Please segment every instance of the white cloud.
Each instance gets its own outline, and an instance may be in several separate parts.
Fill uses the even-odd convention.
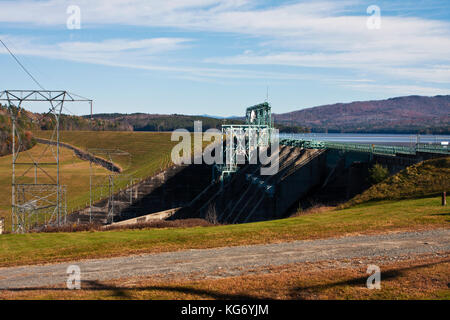
[[[159,55],[167,52],[184,48],[191,40],[184,38],[153,38],[136,40],[128,39],[109,39],[97,42],[82,42],[78,41],[70,42],[61,42],[54,44],[42,44],[38,39],[5,35],[0,36],[7,44],[14,44],[13,50],[15,54],[22,55],[38,56],[50,58],[91,63],[108,64],[123,61],[150,61]],[[0,46],[0,54],[9,54],[4,48]]]
[[[13,49],[15,54],[41,57],[110,66],[144,70],[169,72],[193,79],[258,79],[289,80],[309,79],[314,75],[302,75],[277,72],[251,71],[244,69],[179,66],[168,65],[164,54],[173,50],[179,50],[190,44],[191,40],[184,38],[154,38],[138,40],[122,39],[110,39],[98,42],[62,42],[54,44],[43,44],[33,38],[20,37],[7,35],[0,36],[8,44],[14,44]],[[0,54],[9,54],[4,48],[0,47]],[[163,64],[160,57],[164,58]]]
[[[364,91],[373,92],[388,93],[392,95],[400,96],[409,95],[424,95],[428,96],[443,95],[448,95],[450,90],[440,88],[420,86],[414,85],[393,85],[371,84],[349,84],[343,86]]]
[[[233,56],[207,58],[204,62],[234,65],[278,65],[302,67],[331,68],[340,68],[358,72],[369,72],[381,76],[389,74],[399,78],[435,82],[450,82],[450,24],[446,22],[407,17],[382,17],[382,26],[380,30],[370,30],[365,27],[366,16],[333,16],[333,11],[327,14],[320,11],[305,16],[295,10],[296,6],[279,8],[272,13],[271,24],[265,23],[264,13],[255,12],[240,21],[252,21],[248,27],[241,26],[244,31],[273,37],[264,41],[260,50],[247,51],[242,54]]]
[[[160,25],[181,25],[194,22],[198,10],[209,12],[220,12],[234,8],[238,8],[246,5],[248,1],[240,0],[226,1],[228,0],[172,0],[168,1],[150,0],[99,0],[95,1],[87,0],[44,0],[40,1],[24,0],[12,1],[1,1],[0,22],[10,22],[54,26],[60,25],[64,27],[67,17],[66,9],[71,5],[76,5],[80,7],[81,11],[82,23],[93,24],[118,24],[151,26]]]
[[[66,8],[73,4],[80,5],[82,28],[91,28],[97,25],[133,25],[149,27],[166,27],[197,31],[234,33],[254,37],[261,45],[245,50],[241,55],[205,58],[205,62],[225,65],[276,65],[323,68],[341,68],[352,72],[385,78],[434,83],[450,83],[450,22],[411,17],[385,16],[381,6],[381,30],[368,30],[366,26],[366,5],[360,1],[326,1],[294,2],[262,8],[258,6],[260,2],[247,0],[101,0],[95,1],[83,0],[1,1],[0,22],[29,24],[52,27],[64,27],[67,19]],[[157,39],[127,40],[123,39],[106,40],[100,43],[86,42],[61,43],[51,46],[24,46],[23,54],[42,55],[71,60],[153,70],[162,70],[189,73],[191,77],[256,78],[268,77],[288,79],[297,79],[301,77],[293,72],[272,73],[223,68],[174,67],[151,63],[154,55],[182,48],[188,44],[188,39],[161,38]],[[361,13],[356,15],[347,11],[360,7]]]
[[[74,54],[97,53],[101,54],[114,52],[115,53],[125,52],[140,51],[143,53],[155,54],[179,49],[183,47],[183,44],[190,41],[189,39],[177,38],[152,38],[148,39],[135,40],[123,39],[111,39],[98,42],[81,42],[77,41],[73,42],[63,42],[58,44],[58,45],[62,51],[69,52]]]

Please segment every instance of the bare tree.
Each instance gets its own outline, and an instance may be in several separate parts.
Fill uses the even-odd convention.
[[[215,206],[212,204],[211,203],[208,207],[206,214],[205,219],[212,224],[219,224],[217,217],[217,214]]]

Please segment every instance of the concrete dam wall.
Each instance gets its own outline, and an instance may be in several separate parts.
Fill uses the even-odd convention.
[[[178,211],[171,219],[197,217],[224,223],[239,223],[272,219],[283,217],[287,209],[300,198],[305,195],[312,189],[321,183],[322,177],[321,171],[324,166],[324,150],[303,149],[295,147],[281,146],[279,153],[279,171],[273,175],[261,175],[261,165],[249,164],[245,165],[232,175],[231,179],[223,185],[219,183],[212,184],[198,197],[188,206]]]
[[[113,201],[106,199],[94,203],[91,213],[89,207],[67,216],[70,221],[76,223],[89,223],[91,215],[92,217],[92,222],[103,224],[120,221],[162,211],[185,206],[211,182],[211,168],[206,165],[184,165],[180,166],[173,166],[159,173],[123,190],[114,194]],[[113,216],[107,221],[108,214],[113,211]]]
[[[223,183],[212,181],[212,165],[194,165],[174,166],[127,189],[115,194],[113,203],[107,199],[95,203],[91,214],[89,207],[71,215],[69,219],[74,222],[87,223],[92,213],[93,221],[99,223],[110,223],[138,217],[162,211],[181,207],[169,219],[203,218],[212,222],[227,223],[241,223],[282,218],[294,212],[300,207],[305,208],[316,203],[336,204],[350,198],[368,188],[367,176],[369,167],[376,162],[383,164],[393,173],[421,160],[413,157],[406,158],[377,156],[359,152],[347,152],[335,150],[309,149],[281,145],[279,151],[279,171],[273,175],[261,175],[261,165],[251,164],[242,165],[239,170]],[[114,212],[111,221],[106,220],[113,204]]]
[[[303,149],[298,147],[280,146],[279,155],[279,172],[270,176],[260,175],[261,166],[248,164],[241,167],[237,172],[233,174],[230,180],[222,185],[218,183],[210,185],[187,206],[179,210],[171,219],[190,218],[196,217],[224,223],[241,223],[281,218],[285,217],[294,212],[300,207],[304,208],[319,203],[336,204],[349,199],[369,187],[368,178],[370,166],[374,163],[382,163],[393,174],[421,160],[416,157],[400,157],[376,156],[359,152],[347,152],[335,150],[311,149]]]

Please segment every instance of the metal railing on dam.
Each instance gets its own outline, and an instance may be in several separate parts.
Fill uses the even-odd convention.
[[[310,149],[332,149],[346,151],[360,152],[373,154],[393,156],[400,155],[415,155],[418,153],[424,153],[437,154],[450,155],[450,148],[444,145],[428,144],[415,144],[415,146],[392,146],[369,144],[326,141],[315,140],[293,139],[280,139],[280,144],[285,145],[305,148]]]

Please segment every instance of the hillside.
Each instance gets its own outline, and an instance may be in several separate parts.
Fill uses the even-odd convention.
[[[103,148],[107,149],[112,147],[130,153],[130,158],[124,157],[114,158],[113,161],[121,166],[124,170],[123,174],[131,174],[136,178],[143,178],[151,175],[170,163],[170,153],[173,147],[177,142],[171,141],[169,133],[131,132],[118,132],[108,131],[100,132],[78,131],[60,131],[61,141],[85,150],[92,148]],[[34,134],[40,138],[50,138],[51,132],[47,131],[39,131]]]
[[[220,129],[222,124],[226,122],[227,120],[201,116],[174,115],[146,114],[142,113],[126,114],[112,113],[114,114],[95,114],[91,121],[90,116],[79,116],[62,114],[60,120],[60,129],[63,131],[141,131],[158,132],[171,131],[182,128],[186,129],[192,132],[194,129],[194,121],[202,121],[203,130],[214,128]],[[34,113],[22,108],[19,109],[15,109],[19,116],[18,127],[26,150],[34,145],[34,143],[32,131],[46,130],[50,132],[55,128],[56,122],[54,116],[46,114]],[[7,107],[0,105],[0,156],[10,154],[12,149],[11,128],[11,120],[10,113]],[[237,120],[233,120],[232,123],[244,123],[241,121]]]
[[[15,109],[11,110],[16,114],[18,124],[17,129],[19,136],[15,138],[17,143],[19,137],[22,142],[22,150],[26,150],[30,148],[35,145],[35,141],[31,132],[35,127],[35,126],[30,117],[30,113],[22,109],[13,108]],[[6,155],[12,153],[12,124],[11,117],[9,112],[5,107],[0,104],[0,156]]]
[[[11,136],[12,127],[11,112],[15,112],[17,119],[17,129],[19,133],[21,142],[23,142],[21,150],[28,149],[35,145],[32,132],[38,130],[54,130],[56,123],[55,117],[50,114],[33,113],[24,108],[18,108],[14,106],[10,109],[6,106],[0,104],[0,156],[6,155],[12,153],[12,134]],[[72,131],[88,130],[99,131],[132,131],[133,127],[120,121],[113,121],[105,119],[94,119],[93,121],[82,117],[64,114],[60,116],[60,129]]]
[[[327,132],[396,133],[427,133],[450,134],[450,95],[433,97],[417,96],[411,96],[392,98],[386,100],[370,101],[361,101],[349,103],[340,103],[309,108],[287,113],[273,115],[276,123],[293,124],[309,127],[314,132]]]
[[[432,196],[450,190],[450,158],[438,158],[424,161],[414,165],[410,166],[396,174],[379,183],[374,185],[361,194],[357,195],[341,207],[350,207],[359,204],[373,201],[390,200],[396,200]]]
[[[130,157],[118,156],[111,159],[122,167],[125,175],[131,175],[136,179],[146,178],[167,167],[170,163],[170,153],[176,142],[171,142],[169,133],[127,132],[116,132],[108,131],[102,132],[70,131],[61,131],[61,141],[83,149],[94,148],[110,148],[111,146],[130,153]],[[86,205],[89,200],[89,177],[90,173],[89,162],[81,160],[70,150],[66,148],[60,148],[60,176],[62,184],[69,186],[67,203],[69,212]],[[4,195],[0,200],[0,217],[6,218],[7,229],[10,225],[11,211],[10,207],[11,201],[11,155],[0,157],[0,194]],[[53,156],[50,150],[46,149],[44,145],[37,143],[29,152],[35,159],[39,158],[43,161],[50,162]],[[53,131],[33,131],[36,137],[49,139]],[[99,179],[108,173],[104,168],[96,166],[95,173]],[[28,167],[20,167],[15,169],[17,177],[24,174]],[[46,165],[46,171],[54,177],[56,168]],[[124,187],[122,185],[130,182],[126,180],[115,181],[117,188]],[[33,171],[28,171],[24,178],[33,181]],[[39,183],[49,183],[42,174],[39,178]],[[21,153],[19,159],[28,158],[27,154]],[[44,150],[46,150],[43,159]]]
[[[203,131],[207,130],[211,128],[221,129],[221,124],[242,124],[246,121],[244,117],[231,117],[223,118],[206,115],[195,116],[174,114],[170,115],[164,114],[152,114],[138,113],[128,114],[113,113],[109,114],[96,114],[92,117],[97,120],[112,121],[118,121],[131,127],[135,131],[172,131],[181,128],[187,129],[188,131],[193,132],[194,130],[194,121],[201,121]],[[308,128],[296,125],[276,123],[275,127],[284,133],[300,133],[309,132]],[[91,116],[83,116],[87,118]]]
[[[60,123],[60,130],[83,130],[106,131],[133,131],[132,127],[125,123],[119,120],[113,121],[106,119],[94,119],[94,121],[89,120],[89,118],[72,115],[61,114]],[[53,115],[46,113],[36,113],[29,111],[25,108],[20,108],[12,107],[14,111],[18,116],[18,128],[22,130],[50,130],[54,129],[56,122]],[[6,128],[8,123],[10,129],[11,120],[10,112],[6,106],[0,104],[0,121],[1,127]]]
[[[171,131],[182,128],[186,129],[190,131],[194,131],[194,121],[201,121],[203,130],[207,130],[211,128],[220,129],[222,124],[227,122],[227,120],[204,116],[195,116],[174,114],[170,115],[166,114],[154,114],[136,113],[128,114],[113,113],[109,114],[96,114],[92,116],[96,120],[119,122],[127,125],[135,131]],[[242,123],[242,121],[232,121],[235,123]],[[83,116],[86,118],[91,116]]]

